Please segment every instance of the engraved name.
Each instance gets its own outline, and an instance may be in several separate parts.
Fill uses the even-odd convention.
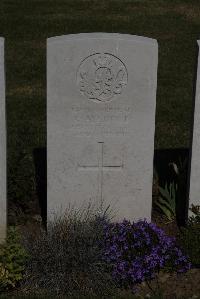
[[[112,122],[127,122],[131,115],[131,109],[129,106],[125,107],[105,107],[101,109],[96,109],[89,107],[74,106],[71,108],[73,121],[78,122],[82,122],[83,124],[89,122],[99,123]]]

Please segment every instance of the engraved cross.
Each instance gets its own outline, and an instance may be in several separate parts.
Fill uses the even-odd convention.
[[[123,164],[117,165],[105,165],[104,162],[104,142],[98,142],[99,146],[98,160],[98,164],[96,165],[78,165],[78,169],[80,170],[91,171],[98,171],[99,175],[98,190],[98,194],[100,194],[100,201],[102,205],[103,199],[103,179],[104,171],[117,171],[122,170],[123,166]]]

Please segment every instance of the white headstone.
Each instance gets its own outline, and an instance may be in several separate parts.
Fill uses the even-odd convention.
[[[192,204],[196,206],[200,206],[200,52],[199,50],[198,67],[197,73],[196,90],[195,104],[194,117],[193,138],[192,153],[191,167],[190,188],[190,195],[189,206],[193,205]],[[200,48],[200,41],[198,41],[198,44]]]
[[[2,243],[5,239],[6,235],[7,221],[7,215],[6,184],[6,135],[5,114],[5,84],[4,63],[4,39],[0,37],[0,243]]]
[[[143,37],[121,34],[97,33],[71,35],[51,38],[47,40],[47,162],[48,174],[47,207],[49,220],[55,214],[70,207],[84,208],[90,202],[104,209],[110,205],[116,220],[128,219],[151,218],[154,139],[156,99],[158,48],[156,40]]]

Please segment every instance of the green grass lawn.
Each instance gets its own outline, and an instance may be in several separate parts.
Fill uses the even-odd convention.
[[[160,148],[186,147],[189,145],[191,121],[192,117],[193,87],[197,62],[197,45],[196,41],[200,36],[200,0],[68,0],[4,0],[0,5],[0,35],[6,38],[7,123],[8,139],[8,164],[9,186],[9,198],[25,199],[34,196],[35,190],[34,170],[32,154],[34,148],[45,146],[46,142],[46,38],[58,35],[83,32],[116,32],[140,35],[157,39],[159,46],[159,56],[157,104],[155,147]]]

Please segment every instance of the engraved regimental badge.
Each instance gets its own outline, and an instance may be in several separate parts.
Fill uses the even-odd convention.
[[[126,67],[122,61],[114,55],[106,53],[100,54],[101,53],[96,53],[84,59],[80,64],[77,73],[77,83],[79,87],[80,92],[89,99],[96,101],[103,102],[108,102],[116,96],[122,93],[127,84],[128,76]]]

